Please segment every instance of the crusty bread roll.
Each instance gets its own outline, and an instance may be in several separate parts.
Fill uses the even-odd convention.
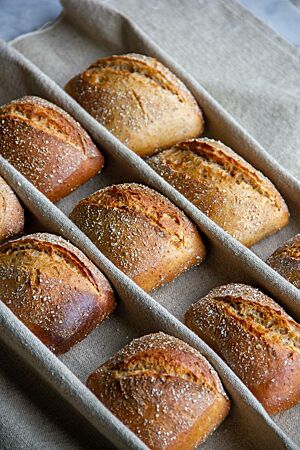
[[[269,413],[274,414],[286,410],[300,401],[300,326],[276,303],[257,289],[243,284],[230,284],[213,289],[207,295],[189,308],[186,314],[186,323],[192,330],[204,340],[222,357],[253,393]]]
[[[17,235],[23,231],[24,225],[24,211],[17,197],[13,191],[10,187],[4,180],[1,176],[0,179],[0,242]]]
[[[134,340],[117,354],[100,367],[89,377],[87,385],[98,398],[127,426],[150,448],[154,450],[188,450],[193,449],[207,438],[225,418],[230,408],[230,403],[223,389],[218,375],[203,356],[199,352],[180,340],[162,333],[157,333]]]
[[[289,215],[286,204],[279,193],[270,181],[233,151],[220,142],[204,138],[182,142],[148,159],[149,165],[197,207],[221,227],[245,245],[250,246],[280,229],[288,223]]]
[[[135,54],[106,57],[98,60],[81,73],[68,82],[65,89],[76,101],[126,145],[140,156],[152,155],[159,148],[167,148],[181,140],[199,136],[205,127],[202,113],[194,98],[182,82],[162,64],[153,58]]]
[[[57,201],[91,178],[103,167],[104,159],[84,129],[67,113],[55,105],[41,98],[28,96],[13,101],[0,107],[0,153],[43,193],[52,201]]]
[[[276,271],[299,289],[300,289],[300,234],[298,234],[289,240],[283,245],[276,250],[267,260],[266,262]]]
[[[202,240],[196,228],[184,214],[167,199],[157,192],[145,186],[133,183],[128,183],[106,187],[80,201],[73,211],[70,217],[75,223],[113,263],[145,290],[150,291],[172,280],[186,269],[202,261],[205,256],[205,248]]]
[[[108,281],[81,251],[60,237],[44,233],[34,234],[10,241],[0,246],[0,298],[28,328],[56,354],[65,353],[76,343],[83,339],[100,323],[111,313],[115,306],[114,294]]]

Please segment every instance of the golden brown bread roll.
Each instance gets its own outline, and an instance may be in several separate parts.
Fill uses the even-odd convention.
[[[153,154],[157,148],[167,148],[181,140],[198,136],[203,132],[204,124],[202,113],[194,98],[182,82],[162,64],[153,58],[136,54],[128,54],[108,57],[98,60],[81,73],[68,82],[65,89],[76,101],[121,141],[132,150],[141,156]]]
[[[0,178],[0,242],[9,238],[17,235],[23,231],[24,225],[24,211],[17,197],[13,191],[10,187],[4,180],[1,176]]]
[[[46,345],[56,354],[65,353],[76,343],[83,339],[112,312],[115,306],[114,294],[108,281],[102,274],[81,251],[60,237],[40,232],[0,245],[0,298],[27,327]]]
[[[0,107],[0,153],[43,193],[52,201],[57,201],[91,178],[103,167],[104,159],[84,129],[67,113],[55,105],[41,98],[28,96],[13,101]]]
[[[145,290],[150,291],[172,280],[186,269],[202,261],[205,256],[205,248],[202,240],[196,228],[183,213],[168,200],[157,192],[145,186],[133,183],[128,183],[106,187],[80,201],[73,211],[70,217],[75,223],[113,263]]]
[[[298,234],[289,240],[283,245],[276,250],[267,260],[266,262],[276,271],[299,289],[300,289],[300,234]]]
[[[199,352],[180,340],[162,333],[157,333],[134,340],[117,354],[100,367],[89,377],[87,385],[98,398],[127,426],[150,448],[154,450],[191,450],[206,439],[209,434],[214,431],[227,415],[230,407],[230,403],[223,389],[218,375],[203,356]]]
[[[274,414],[286,410],[300,401],[300,326],[276,303],[257,289],[243,284],[228,284],[214,289],[196,303],[190,307],[186,314],[186,322],[189,327],[212,347],[228,364],[253,393],[269,413]]]
[[[282,228],[288,223],[289,215],[287,207],[282,197],[270,181],[233,151],[220,142],[204,138],[182,142],[148,159],[149,165],[197,207],[221,227],[245,245],[250,246],[267,236]]]

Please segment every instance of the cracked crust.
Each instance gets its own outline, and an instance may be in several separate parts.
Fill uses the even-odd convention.
[[[229,411],[230,403],[224,391],[218,375],[203,356],[197,351],[180,340],[162,333],[157,333],[140,338],[133,341],[95,371],[88,379],[87,385],[102,402],[141,439],[152,449],[184,450],[193,449],[207,437],[225,418]]]
[[[279,230],[288,223],[289,215],[288,209],[281,195],[270,181],[233,151],[220,142],[204,138],[185,141],[148,159],[148,164],[196,206],[221,227],[245,245],[250,246],[267,236]]]
[[[12,237],[16,236],[22,232],[24,227],[24,211],[17,197],[13,191],[10,187],[1,176],[0,178],[0,242]]]
[[[76,343],[83,339],[112,312],[115,306],[114,294],[108,281],[80,250],[60,237],[44,233],[25,236],[16,240],[10,241],[0,246],[0,298],[28,328],[48,346],[54,353],[58,354],[66,352]]]
[[[183,139],[199,136],[204,130],[204,119],[200,109],[191,93],[179,79],[162,64],[153,58],[135,54],[128,54],[108,57],[98,60],[81,73],[68,82],[65,89],[76,101],[126,145],[140,156],[147,156],[154,153],[160,148],[166,148]]]
[[[300,234],[298,234],[289,240],[283,245],[276,250],[266,261],[270,266],[291,283],[295,285],[300,290]]]
[[[193,265],[202,262],[205,256],[205,248],[202,240],[196,228],[180,210],[164,197],[155,191],[145,186],[133,183],[127,183],[107,187],[93,194],[80,202],[74,209],[70,217],[75,223],[111,261],[146,291],[150,291],[168,282]]]
[[[21,173],[52,201],[57,201],[98,173],[104,165],[104,159],[86,132],[73,118],[60,108],[44,99],[32,96],[25,96],[0,107],[0,137],[1,155],[17,168]]]
[[[296,322],[276,303],[257,289],[250,286],[239,284],[228,284],[214,289],[196,303],[190,307],[186,314],[186,323],[193,331],[208,343],[230,366],[253,393],[269,413],[274,414],[285,410],[300,402],[300,325]]]

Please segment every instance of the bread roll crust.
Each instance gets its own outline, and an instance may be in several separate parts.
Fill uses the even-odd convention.
[[[193,331],[203,339],[222,357],[254,394],[271,415],[285,410],[300,402],[300,326],[277,304],[270,298],[258,290],[250,286],[239,284],[229,284],[214,289],[206,296],[190,307],[186,314],[186,323]]]
[[[76,101],[126,145],[140,156],[146,156],[154,153],[159,148],[166,148],[183,139],[199,136],[203,132],[204,122],[202,113],[191,93],[179,79],[162,64],[153,58],[136,54],[127,54],[108,57],[96,61],[83,72],[68,82],[65,89]]]
[[[64,111],[55,105],[41,98],[32,96],[25,96],[0,107],[0,153],[43,193],[52,201],[57,201],[98,173],[104,165],[104,158],[83,128],[70,116]]]
[[[7,239],[15,236],[22,232],[24,227],[24,211],[17,197],[13,191],[10,187],[1,176],[0,179],[0,243]]]
[[[268,258],[266,262],[276,271],[299,289],[300,289],[300,235],[299,233],[280,247]]]
[[[272,183],[237,154],[220,142],[205,138],[185,141],[148,159],[149,165],[189,200],[222,228],[245,245],[250,246],[267,236],[279,230],[288,223],[289,215],[288,209],[282,197]]]
[[[230,403],[223,389],[218,376],[205,358],[198,352],[180,340],[162,333],[157,333],[140,338],[133,341],[100,367],[89,377],[87,385],[98,398],[127,426],[152,449],[184,450],[193,449],[207,437],[224,419],[228,413],[230,407]]]
[[[183,213],[164,197],[155,191],[145,186],[133,183],[127,183],[107,187],[80,201],[69,216],[75,223],[111,261],[146,291],[150,291],[170,281],[188,268],[202,261],[205,256],[205,248],[202,240],[196,228]]]
[[[37,233],[0,245],[0,298],[28,328],[48,346],[54,353],[58,354],[66,352],[76,343],[83,339],[100,323],[111,313],[115,306],[115,299],[111,286],[105,277],[88,259],[81,251],[60,237],[44,233]]]

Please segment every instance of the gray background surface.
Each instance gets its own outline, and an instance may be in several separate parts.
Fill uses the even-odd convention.
[[[47,22],[52,21],[59,15],[62,9],[59,0],[0,0],[0,38],[7,40],[13,39],[21,34],[30,32],[44,26]],[[260,19],[291,43],[300,48],[300,0],[240,0],[241,3]]]

